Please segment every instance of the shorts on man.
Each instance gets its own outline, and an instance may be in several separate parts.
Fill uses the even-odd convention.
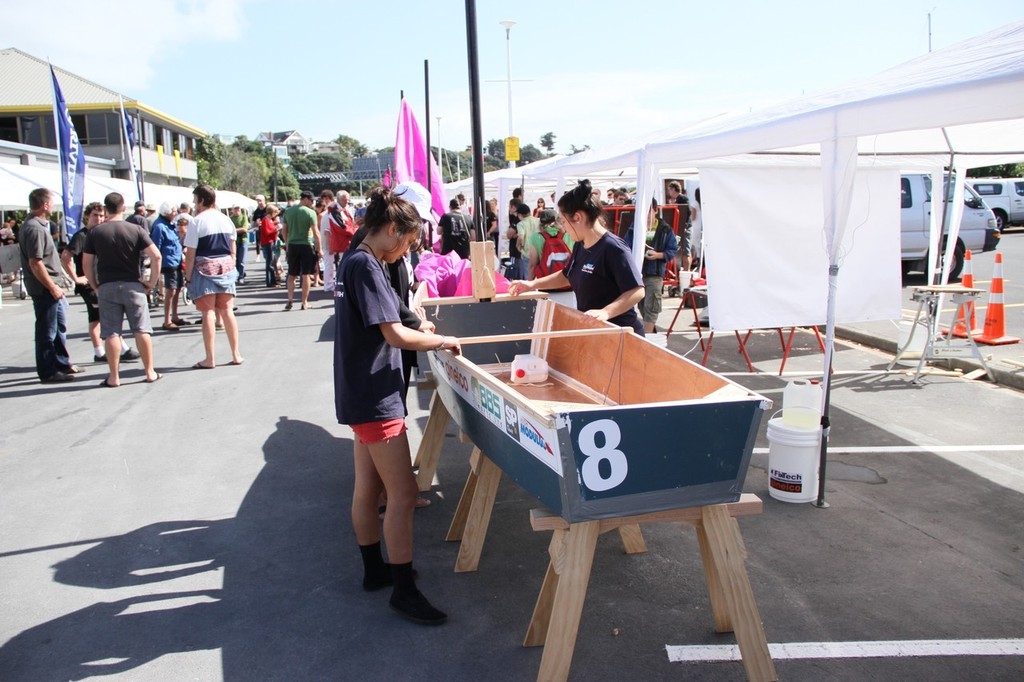
[[[184,279],[182,270],[180,266],[176,266],[169,268],[162,268],[161,273],[163,277],[165,288],[171,290],[180,290],[184,285]]]
[[[123,320],[127,318],[129,327],[134,334],[143,333],[152,334],[153,330],[150,319],[148,302],[145,287],[141,282],[113,281],[100,285],[99,306],[100,336],[104,340],[112,336],[121,336]]]
[[[641,305],[641,311],[644,322],[650,324],[656,324],[658,320],[659,315],[662,311],[662,303],[664,279],[662,276],[652,275],[645,275],[643,278],[645,293],[643,301]]]
[[[314,275],[316,272],[316,256],[311,245],[290,243],[287,250],[288,276],[293,277],[303,275]]]

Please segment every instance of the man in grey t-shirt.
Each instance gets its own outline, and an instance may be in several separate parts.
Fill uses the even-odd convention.
[[[52,211],[53,195],[46,188],[38,188],[29,193],[29,207],[31,216],[24,222],[19,233],[19,244],[25,287],[32,299],[35,315],[35,352],[37,373],[42,383],[61,383],[71,381],[74,374],[84,371],[71,363],[66,340],[68,307],[63,287],[64,280],[56,248],[50,231],[49,218]]]

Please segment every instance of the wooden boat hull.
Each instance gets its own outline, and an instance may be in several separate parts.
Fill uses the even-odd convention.
[[[763,411],[772,403],[695,364],[631,334],[533,340],[527,350],[521,340],[501,351],[487,343],[487,353],[466,345],[467,358],[444,352],[428,353],[439,397],[457,424],[503,472],[556,513],[571,522],[640,514],[654,511],[736,501],[740,495]],[[547,301],[521,301],[497,302],[439,306],[438,327],[449,333],[456,318],[479,334],[506,334],[522,324],[523,317],[510,311],[535,306],[531,330],[595,329],[607,325]],[[552,371],[545,385],[512,385],[508,365],[515,353],[535,352],[547,358]]]

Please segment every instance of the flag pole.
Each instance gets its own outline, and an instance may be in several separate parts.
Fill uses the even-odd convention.
[[[428,195],[433,196],[432,181],[432,167],[433,159],[431,150],[430,119],[429,60],[424,59],[424,76],[426,136],[426,149],[427,165],[426,174]],[[428,221],[428,243],[431,249],[433,248],[433,221]]]
[[[479,241],[486,241],[485,231],[486,199],[484,193],[484,171],[480,95],[480,85],[478,59],[477,26],[475,0],[465,0],[467,43],[472,132],[474,207],[473,221],[475,225]]]

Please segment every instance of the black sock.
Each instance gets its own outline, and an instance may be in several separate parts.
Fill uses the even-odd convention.
[[[411,562],[402,564],[390,564],[391,574],[395,588],[395,593],[401,596],[414,596],[418,591],[415,584],[415,580]]]
[[[392,584],[392,575],[383,559],[380,541],[372,544],[359,546],[364,566],[363,588],[368,591],[374,591]]]
[[[447,618],[446,614],[432,606],[426,598],[417,588],[415,582],[415,573],[410,562],[403,564],[391,564],[391,572],[394,582],[394,588],[389,602],[392,609],[407,619],[422,625],[438,625],[446,622]]]

